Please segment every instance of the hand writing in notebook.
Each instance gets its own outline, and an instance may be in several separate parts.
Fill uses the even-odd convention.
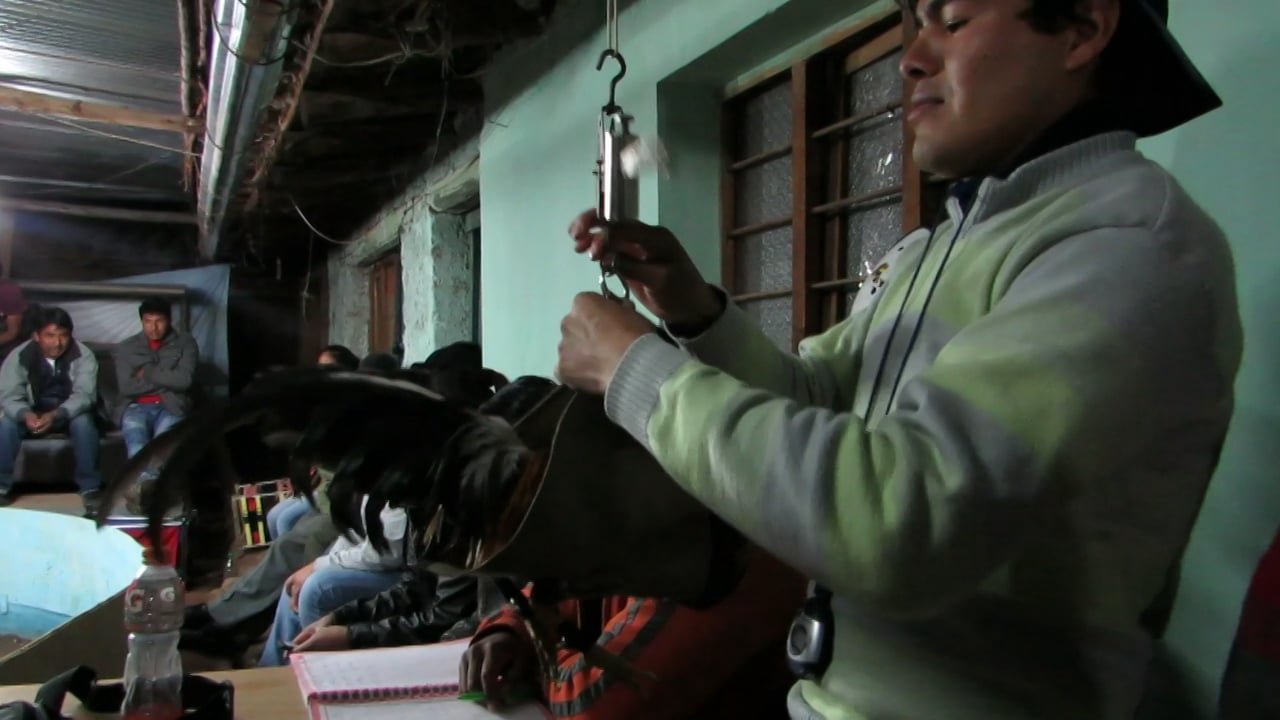
[[[345,627],[334,625],[334,614],[328,614],[305,628],[292,640],[293,646],[291,652],[339,651],[350,649],[350,641]]]
[[[462,694],[481,693],[491,707],[501,707],[541,695],[538,688],[539,674],[535,649],[528,639],[508,630],[499,630],[478,640],[463,653],[459,669],[459,684]]]
[[[553,720],[548,710],[536,702],[517,703],[516,697],[499,712],[482,705],[473,698],[459,694],[458,671],[468,641],[338,652],[296,653],[289,657],[312,720],[402,720],[406,718],[429,718],[433,720],[493,720],[500,717],[509,720]]]

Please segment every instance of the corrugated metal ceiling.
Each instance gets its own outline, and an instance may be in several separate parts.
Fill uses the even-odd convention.
[[[180,114],[179,39],[176,0],[0,0],[0,84],[52,95],[166,113]],[[11,111],[0,111],[0,189],[6,196],[50,200],[183,202],[190,198],[181,188],[181,136],[176,133],[35,116]]]

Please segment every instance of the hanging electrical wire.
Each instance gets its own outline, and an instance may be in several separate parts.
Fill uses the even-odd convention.
[[[349,245],[357,241],[355,239],[344,241],[333,238],[317,229],[310,221],[303,212],[293,196],[289,194],[288,198],[296,213],[302,220],[307,227],[317,236],[333,244],[341,246]]]

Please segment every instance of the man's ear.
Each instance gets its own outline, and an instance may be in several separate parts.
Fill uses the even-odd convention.
[[[1118,24],[1121,10],[1119,0],[1078,0],[1076,19],[1070,23],[1066,30],[1070,37],[1065,69],[1073,72],[1085,67],[1096,61],[1113,38]]]

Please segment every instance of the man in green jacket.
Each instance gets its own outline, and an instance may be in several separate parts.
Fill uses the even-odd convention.
[[[587,212],[570,227],[578,250],[609,261],[682,347],[665,344],[644,317],[597,294],[580,294],[563,323],[557,374],[569,385],[604,394],[609,416],[650,448],[679,484],[760,545],[817,583],[786,649],[802,679],[788,698],[793,718],[1130,719],[1141,696],[1161,607],[1213,472],[1229,421],[1242,343],[1231,254],[1220,230],[1169,174],[1135,151],[1135,138],[1167,131],[1221,104],[1167,32],[1165,0],[921,0],[911,5],[919,30],[900,63],[913,91],[907,114],[919,168],[954,181],[940,224],[908,234],[881,262],[879,276],[863,285],[845,322],[802,344],[798,358],[778,351],[744,313],[704,281],[670,232],[638,223],[606,224]]]
[[[76,464],[75,475],[87,516],[93,515],[97,508],[101,479],[98,465],[100,438],[94,415],[97,393],[98,363],[92,351],[73,338],[73,324],[69,314],[57,306],[40,309],[32,339],[15,348],[0,366],[0,477],[0,506],[10,505],[14,466],[23,438],[42,436],[50,432],[70,433]]]

